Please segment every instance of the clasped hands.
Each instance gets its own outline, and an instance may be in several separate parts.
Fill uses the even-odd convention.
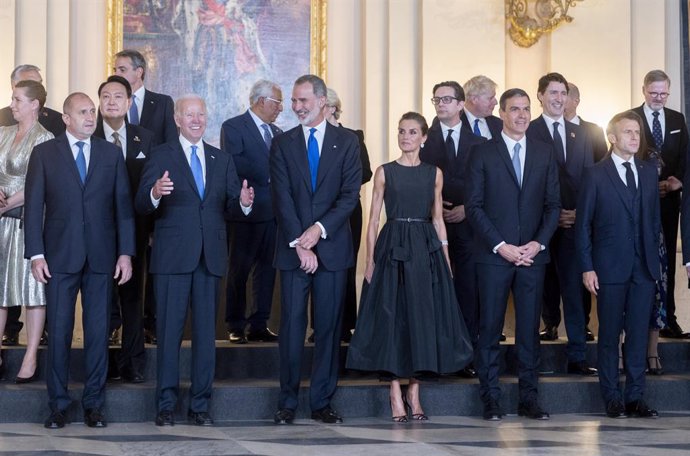
[[[322,233],[321,228],[315,224],[308,228],[296,239],[297,243],[295,245],[296,251],[300,260],[300,268],[307,273],[313,274],[318,269],[318,260],[316,254],[311,249],[319,242]]]
[[[174,189],[174,184],[169,176],[169,172],[166,170],[161,178],[157,179],[151,191],[153,197],[157,200],[172,193]],[[253,187],[248,187],[248,183],[246,179],[242,183],[242,187],[240,193],[240,202],[243,207],[250,207],[253,203],[255,194]]]
[[[534,261],[534,257],[541,251],[541,245],[535,241],[531,241],[526,244],[521,246],[517,246],[505,243],[498,248],[497,251],[503,258],[516,266],[526,266],[528,267],[532,265]]]

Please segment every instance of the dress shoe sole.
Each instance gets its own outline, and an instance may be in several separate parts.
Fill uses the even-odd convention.
[[[492,416],[488,417],[486,416],[482,418],[486,421],[498,422],[502,421],[502,417],[498,416]]]
[[[87,426],[91,428],[103,428],[107,427],[107,423],[103,422],[97,422],[93,423],[86,423]]]

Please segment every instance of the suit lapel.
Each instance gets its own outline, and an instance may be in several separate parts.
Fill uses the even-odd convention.
[[[84,185],[82,182],[77,168],[75,159],[72,152],[66,135],[63,135],[58,142],[59,150],[60,155],[62,160],[66,163],[70,173],[73,177],[79,184],[83,189]]]
[[[263,138],[263,132],[259,129],[250,114],[248,110],[245,114],[244,124],[250,136],[255,141],[257,150],[261,150],[268,154],[268,149],[265,142]]]
[[[216,159],[215,154],[211,150],[211,146],[204,142],[204,150],[206,169],[206,176],[204,188],[205,188],[204,195],[204,200],[209,193],[208,189],[211,188],[212,183],[215,176],[216,165]]]
[[[191,169],[181,145],[179,142],[175,142],[174,150],[172,154],[173,159],[177,162],[178,166],[196,195],[198,196],[198,190]],[[208,174],[208,168],[207,171]]]
[[[302,126],[298,125],[293,131],[291,135],[292,142],[291,153],[291,159],[297,163],[297,167],[302,175],[303,182],[311,192],[311,179],[307,154],[307,150]]]
[[[509,173],[512,177],[515,184],[519,189],[520,187],[510,156],[507,146],[502,138],[501,138],[495,142],[498,150],[499,155],[504,163]],[[524,183],[524,177],[523,180]]]
[[[140,138],[131,130],[129,123],[126,127],[127,140],[126,161],[136,160],[139,153],[140,152],[141,142]]]
[[[625,184],[622,181],[619,175],[612,158],[609,158],[605,165],[605,169],[618,195],[624,203],[627,210],[633,215],[632,211],[631,202],[629,191]],[[639,172],[638,174],[638,181],[641,181]]]
[[[157,101],[155,95],[151,92],[145,89],[144,99],[142,105],[142,111],[140,114],[139,125],[146,124],[153,115],[153,114],[156,109],[156,103]]]
[[[522,179],[522,188],[524,188],[526,183],[529,182],[530,175],[534,168],[535,164],[536,156],[534,151],[535,147],[534,143],[528,139],[526,139],[526,145],[524,153],[525,155],[525,161]]]
[[[336,161],[336,157],[338,153],[337,144],[337,140],[338,132],[335,127],[327,123],[319,162],[317,177],[317,182],[316,189],[318,189],[321,183],[327,174],[329,170]]]
[[[87,169],[87,174],[84,186],[88,186],[89,181],[92,175],[95,171],[94,170],[101,166],[102,160],[103,159],[102,154],[99,153],[98,149],[97,144],[93,135],[90,139],[90,157]],[[76,167],[76,161],[75,163],[75,169]]]

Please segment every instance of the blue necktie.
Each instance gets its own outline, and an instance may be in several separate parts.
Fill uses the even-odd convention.
[[[139,115],[138,110],[136,104],[136,96],[132,94],[132,102],[131,106],[129,110],[129,123],[133,125],[139,125]]]
[[[270,150],[271,145],[272,141],[272,137],[268,125],[264,123],[261,126],[263,130],[263,138],[266,145],[269,150]]]
[[[562,137],[559,132],[559,122],[553,122],[553,137],[554,145],[556,153],[556,157],[559,164],[563,165],[566,159],[565,154]]]
[[[203,199],[204,193],[204,184],[202,167],[201,162],[199,158],[196,153],[198,147],[195,145],[191,145],[191,166],[192,172],[197,188],[200,197]]]
[[[483,137],[482,136],[479,126],[479,119],[475,119],[474,122],[473,133],[477,136]]]
[[[652,134],[656,148],[660,152],[663,145],[663,138],[660,121],[659,120],[659,113],[660,112],[656,111],[652,113],[653,117],[653,123]]]
[[[310,128],[310,134],[308,140],[308,155],[309,167],[311,176],[312,190],[315,191],[316,187],[319,162],[319,152],[318,143],[314,135],[316,128]]]
[[[87,172],[87,168],[84,151],[83,150],[85,143],[81,141],[75,142],[79,149],[76,159],[76,164],[82,183],[85,183]]]
[[[520,143],[516,143],[514,147],[514,151],[513,155],[512,162],[519,186],[521,187],[521,180],[522,176],[521,175],[520,152],[521,147]]]

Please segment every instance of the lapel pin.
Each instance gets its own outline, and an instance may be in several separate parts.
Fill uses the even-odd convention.
[[[138,136],[134,136],[133,141],[138,142],[140,142],[140,138]]]
[[[213,155],[210,156],[212,157],[210,158],[215,159],[215,156]]]
[[[337,145],[333,145],[333,149],[336,149],[337,147]]]
[[[575,133],[573,132],[571,132],[571,137],[574,138],[575,138]]]

